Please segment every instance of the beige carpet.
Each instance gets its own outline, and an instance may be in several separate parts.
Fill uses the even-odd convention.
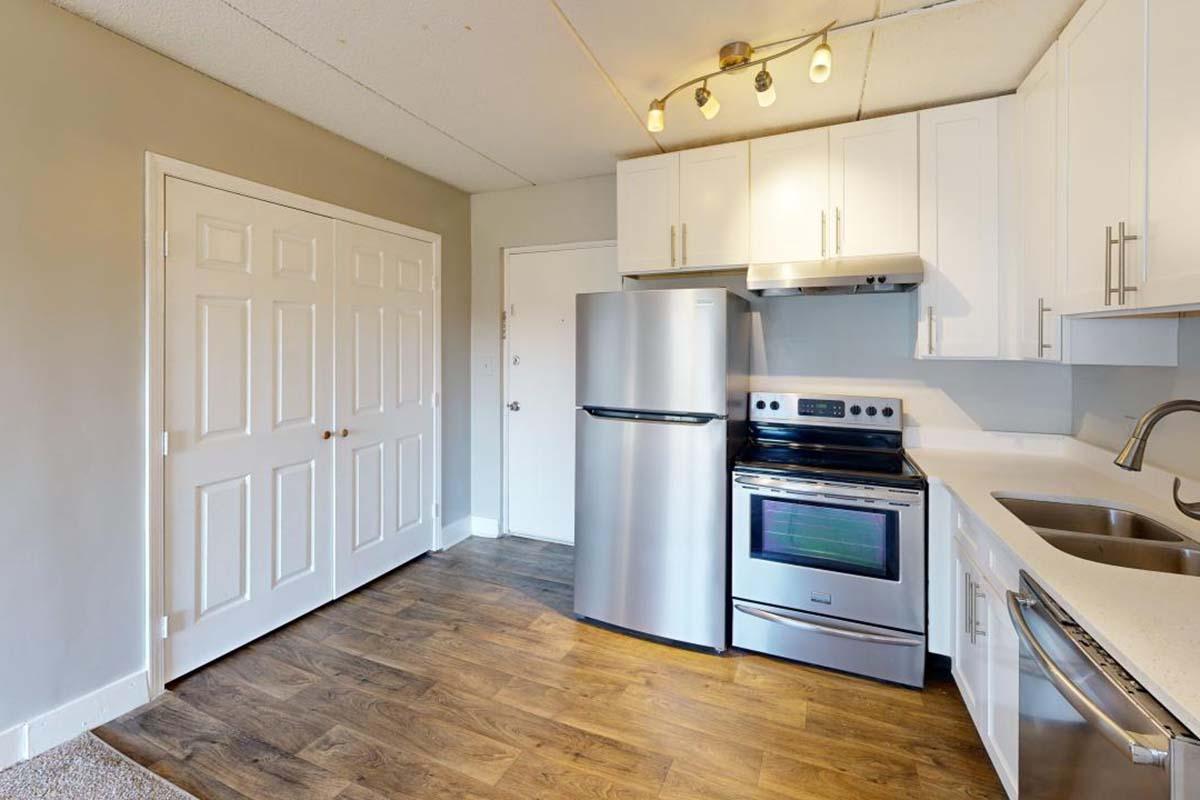
[[[31,759],[0,772],[0,800],[195,800],[194,796],[176,787],[122,755],[89,732]]]

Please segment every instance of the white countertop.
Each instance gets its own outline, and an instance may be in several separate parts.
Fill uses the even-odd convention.
[[[1033,578],[1167,708],[1195,733],[1200,733],[1200,577],[1144,571],[1090,562],[1057,550],[995,500],[992,493],[1014,493],[1043,498],[1099,501],[1139,512],[1200,541],[1200,525],[1181,515],[1170,500],[1170,476],[1150,468],[1141,474],[1127,473],[1111,464],[1112,455],[1067,437],[1002,437],[978,443],[981,449],[955,450],[932,447],[908,448],[908,452],[934,482],[942,482],[1011,552]],[[1185,499],[1200,498],[1194,486],[1185,486]]]

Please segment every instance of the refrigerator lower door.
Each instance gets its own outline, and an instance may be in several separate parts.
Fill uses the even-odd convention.
[[[727,488],[726,421],[721,419],[658,419],[646,416],[634,420],[578,410],[576,424],[576,482],[575,613],[579,616],[650,635],[722,651],[726,648],[727,562],[726,507]]]

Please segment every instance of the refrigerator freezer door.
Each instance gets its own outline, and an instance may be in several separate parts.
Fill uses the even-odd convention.
[[[685,422],[604,418],[579,409],[576,421],[577,460],[576,481],[576,549],[575,614],[645,634],[720,650],[726,647],[727,562],[726,505],[728,472],[726,466],[726,422],[719,420]]]
[[[576,406],[701,414],[727,415],[727,319],[729,301],[742,302],[722,289],[680,289],[582,294],[577,297],[577,357]]]

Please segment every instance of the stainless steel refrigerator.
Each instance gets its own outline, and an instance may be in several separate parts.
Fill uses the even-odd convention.
[[[676,289],[585,294],[577,297],[575,579],[575,614],[632,631],[720,651],[727,647],[728,486],[731,460],[745,435],[750,347],[750,316],[747,301],[723,289]]]

